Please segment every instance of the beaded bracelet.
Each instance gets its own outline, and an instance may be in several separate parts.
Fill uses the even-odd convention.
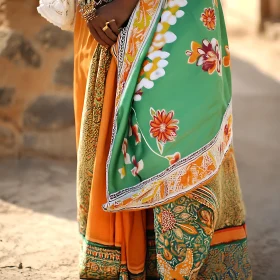
[[[80,8],[80,12],[81,12],[83,18],[88,22],[92,20],[96,17],[96,10],[94,1],[85,4],[83,1],[79,1]]]

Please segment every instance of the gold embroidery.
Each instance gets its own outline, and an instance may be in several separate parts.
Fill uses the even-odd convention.
[[[106,77],[112,57],[109,50],[98,45],[92,59],[89,71],[88,79],[81,125],[80,141],[78,151],[77,183],[78,214],[79,225],[81,234],[85,236],[89,206],[89,202],[92,180],[92,175],[96,153],[103,106],[104,98]]]

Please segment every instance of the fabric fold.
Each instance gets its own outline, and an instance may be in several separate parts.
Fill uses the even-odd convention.
[[[54,25],[62,29],[63,30],[72,31],[74,30],[74,26],[76,9],[76,1],[74,0],[40,0],[39,5],[37,8],[38,13],[48,21]]]

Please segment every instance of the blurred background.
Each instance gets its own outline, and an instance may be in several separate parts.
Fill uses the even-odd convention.
[[[76,159],[72,94],[73,70],[73,53],[72,34],[61,31],[44,20],[37,13],[38,0],[0,0],[0,279],[78,279],[77,272],[78,239],[77,234],[75,188]],[[243,193],[247,208],[247,220],[250,252],[254,273],[254,279],[279,280],[280,270],[279,262],[280,252],[280,193],[279,189],[280,149],[280,0],[224,0],[223,3],[228,29],[233,65],[234,116],[235,120],[235,145]]]

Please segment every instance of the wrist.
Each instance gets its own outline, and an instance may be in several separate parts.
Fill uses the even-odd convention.
[[[131,15],[134,9],[139,1],[139,0],[116,0],[111,3],[114,3],[116,7],[118,7],[117,9],[123,13],[123,12],[129,16]]]

